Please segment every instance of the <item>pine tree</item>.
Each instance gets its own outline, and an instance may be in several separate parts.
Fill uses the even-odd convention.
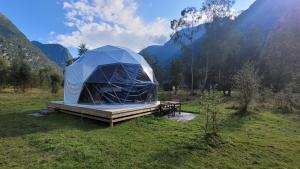
[[[88,50],[86,44],[83,43],[79,45],[78,53],[79,57],[80,57],[85,54]]]

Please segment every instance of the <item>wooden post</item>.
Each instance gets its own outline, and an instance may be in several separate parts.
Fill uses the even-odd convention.
[[[162,104],[160,104],[159,107],[159,116],[162,116]]]
[[[113,120],[111,119],[110,123],[110,127],[113,127]]]
[[[181,116],[181,103],[179,103],[179,113]]]

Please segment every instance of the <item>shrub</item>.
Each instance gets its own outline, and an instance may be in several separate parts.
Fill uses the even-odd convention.
[[[234,80],[235,88],[239,91],[238,98],[239,96],[240,108],[240,113],[243,114],[247,113],[249,104],[250,104],[253,98],[257,92],[259,87],[259,79],[256,72],[253,64],[249,62],[248,62],[243,65],[241,70],[237,72],[238,73],[234,76]]]
[[[51,93],[55,93],[54,94],[58,92],[60,84],[61,84],[61,79],[60,75],[56,73],[52,73],[50,76],[51,82]]]
[[[218,108],[218,104],[220,104],[220,96],[217,94],[205,94],[205,92],[202,96],[201,103],[201,107],[205,107],[206,117],[206,119],[204,129],[205,131],[205,135],[209,135],[213,134],[214,135],[218,135],[219,128],[218,124],[219,120],[220,112]]]
[[[25,92],[26,89],[29,85],[31,81],[32,75],[31,68],[28,63],[23,60],[14,60],[11,65],[10,68],[10,78],[13,85],[15,89],[21,89],[22,92]]]

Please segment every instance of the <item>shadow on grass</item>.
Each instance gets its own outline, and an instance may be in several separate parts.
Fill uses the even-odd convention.
[[[188,141],[181,143],[169,145],[167,148],[164,148],[158,152],[151,155],[151,157],[145,163],[153,163],[157,165],[164,165],[162,166],[157,166],[157,168],[185,168],[182,166],[188,165],[187,161],[191,160],[196,156],[205,158],[211,153],[218,149],[222,149],[222,147],[226,146],[230,146],[230,143],[220,137],[219,140],[209,136],[205,137],[203,133],[202,135],[197,135],[192,139]],[[241,116],[234,113],[229,113],[221,122],[220,127],[222,131],[224,130],[231,131],[240,130],[246,123],[255,118],[255,115]]]
[[[16,137],[34,133],[45,132],[52,131],[58,129],[76,129],[84,131],[88,131],[101,128],[107,128],[108,126],[107,124],[99,122],[100,121],[91,120],[79,117],[56,112],[40,117],[36,117],[29,115],[32,113],[39,112],[37,111],[33,111],[18,113],[8,113],[4,114],[4,113],[0,114],[0,137],[4,138],[5,137]]]
[[[233,113],[231,113],[224,118],[226,119],[222,119],[220,123],[220,128],[223,130],[228,130],[233,131],[238,130],[243,127],[246,123],[256,118],[255,115],[255,113],[251,113],[246,115],[241,115],[237,112]]]

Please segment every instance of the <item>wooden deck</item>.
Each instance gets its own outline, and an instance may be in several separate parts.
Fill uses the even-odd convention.
[[[108,123],[112,126],[117,122],[123,121],[147,115],[149,115],[156,112],[171,112],[180,110],[181,104],[178,102],[161,102],[156,104],[152,104],[144,105],[143,104],[130,106],[131,107],[120,106],[116,106],[115,108],[90,105],[78,105],[80,104],[72,105],[67,105],[65,104],[61,101],[54,101],[48,103],[48,109],[50,109],[69,114],[92,119],[97,120]]]

